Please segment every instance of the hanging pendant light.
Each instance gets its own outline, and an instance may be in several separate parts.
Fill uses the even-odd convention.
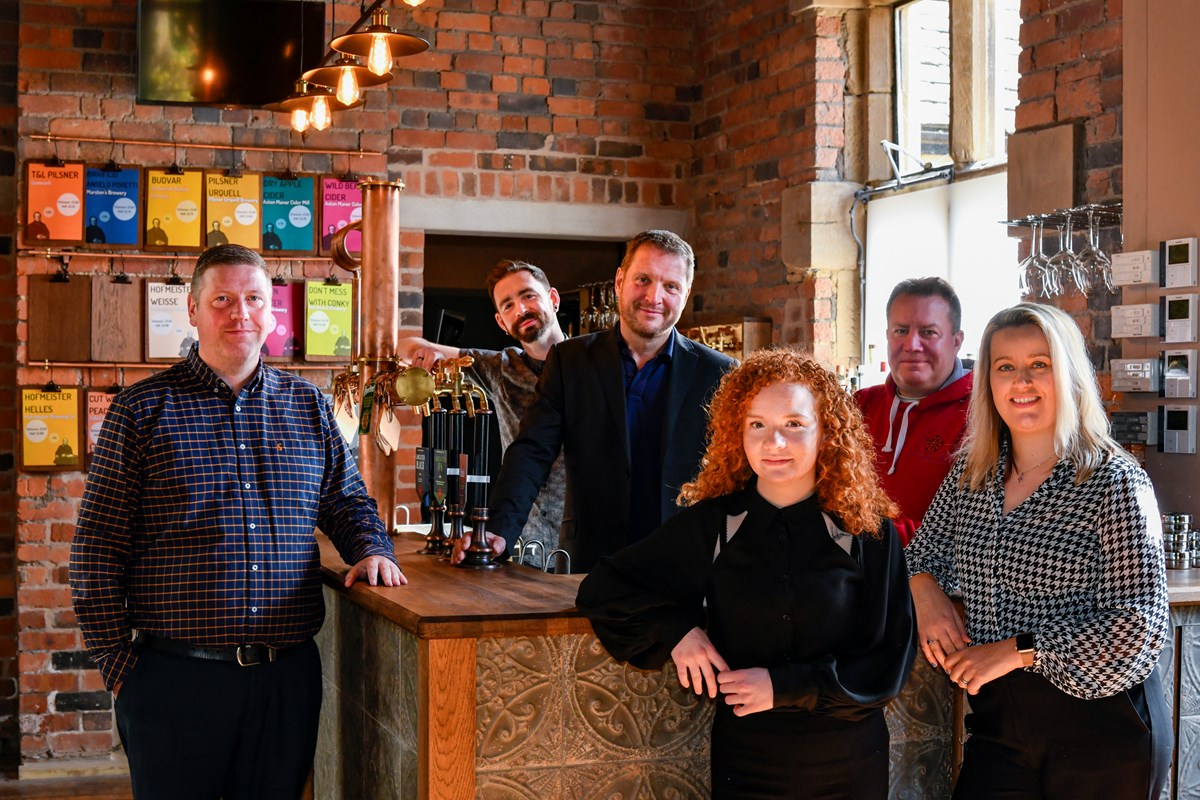
[[[334,50],[352,56],[367,58],[367,69],[376,76],[388,75],[392,67],[393,59],[423,52],[429,48],[429,42],[419,37],[399,31],[389,26],[387,11],[382,8],[376,8],[372,14],[371,25],[361,31],[344,35],[333,39],[329,46]]]
[[[335,91],[335,95],[339,101],[347,105],[355,103],[361,96],[360,82],[356,79],[353,70],[343,70]]]
[[[291,113],[291,126],[293,130],[302,133],[308,129],[310,124],[308,111],[302,108],[296,108]]]
[[[385,84],[393,78],[390,71],[383,75],[377,75],[367,68],[361,65],[355,57],[343,55],[334,64],[309,70],[302,76],[308,83],[335,89],[337,100],[344,105],[352,106],[360,101],[362,89]]]
[[[333,112],[361,106],[366,100],[360,99],[352,104],[344,104],[338,101],[328,88],[313,85],[302,79],[295,82],[294,92],[282,101],[263,107],[267,110],[289,114],[293,129],[300,133],[311,127],[317,130],[326,130],[331,124]]]
[[[331,126],[332,116],[328,95],[323,93],[318,93],[313,97],[312,108],[309,115],[312,127],[319,131],[327,130]]]
[[[390,44],[386,34],[373,34],[367,62],[368,69],[374,74],[379,75],[392,72],[393,60]]]

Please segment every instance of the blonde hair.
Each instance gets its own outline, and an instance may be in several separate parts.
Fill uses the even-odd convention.
[[[968,414],[968,425],[960,453],[966,461],[960,484],[973,491],[982,490],[996,475],[1002,440],[1011,434],[997,411],[990,384],[992,340],[998,331],[1032,325],[1044,335],[1049,347],[1056,398],[1054,444],[1057,458],[1070,460],[1076,471],[1076,484],[1080,484],[1111,457],[1131,458],[1111,436],[1092,365],[1081,332],[1069,315],[1055,307],[1032,303],[1022,303],[999,312],[989,321],[982,336]]]
[[[682,487],[678,503],[688,505],[743,489],[754,475],[747,458],[743,441],[745,421],[750,404],[763,389],[781,383],[801,384],[813,394],[823,437],[817,457],[816,489],[823,509],[838,517],[847,532],[854,534],[878,532],[884,518],[896,516],[899,507],[880,489],[874,467],[874,449],[857,405],[829,371],[820,366],[812,356],[788,347],[755,352],[723,377],[709,405],[708,444],[697,478]]]

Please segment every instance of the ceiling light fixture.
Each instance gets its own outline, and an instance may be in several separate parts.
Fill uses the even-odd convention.
[[[282,101],[264,106],[266,110],[288,113],[293,130],[303,133],[310,128],[325,130],[331,125],[332,112],[364,105],[363,89],[388,83],[393,76],[391,71],[394,59],[423,52],[430,48],[430,43],[421,37],[396,30],[388,25],[388,12],[382,8],[385,0],[374,0],[368,8],[364,0],[361,18],[345,34],[332,40],[329,51],[316,69],[310,69],[295,83],[295,92]],[[420,6],[425,0],[403,0],[410,7]],[[303,14],[299,30],[303,41]],[[329,63],[336,53],[341,55],[335,62]],[[359,58],[366,59],[366,67],[360,62]],[[369,18],[371,24],[362,28]]]
[[[325,130],[330,126],[333,112],[361,106],[366,100],[360,99],[354,103],[348,104],[340,103],[330,90],[324,87],[311,85],[308,81],[302,79],[295,82],[295,91],[282,101],[263,107],[267,110],[289,114],[293,130],[304,132],[310,127],[319,130]]]
[[[429,42],[419,37],[398,31],[388,25],[388,12],[382,8],[376,8],[372,13],[371,24],[363,30],[334,38],[330,44],[331,49],[347,55],[367,58],[367,69],[379,77],[390,73],[394,59],[423,52],[429,48]],[[411,0],[404,0],[414,6]]]
[[[356,58],[343,54],[334,64],[313,69],[304,73],[303,79],[311,84],[328,87],[336,90],[336,99],[344,105],[351,106],[360,101],[362,89],[385,84],[393,78],[390,71],[383,75],[377,75],[359,63]]]

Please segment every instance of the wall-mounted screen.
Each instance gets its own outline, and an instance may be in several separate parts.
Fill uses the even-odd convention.
[[[293,91],[294,83],[306,69],[315,68],[325,54],[324,3],[305,0],[139,0],[138,25],[138,103],[150,104],[237,107],[258,107],[281,100]]]

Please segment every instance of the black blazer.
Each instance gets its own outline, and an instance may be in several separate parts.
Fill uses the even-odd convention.
[[[538,383],[538,397],[523,417],[518,437],[507,447],[491,500],[489,530],[506,538],[510,552],[561,448],[564,455],[567,485],[566,513],[560,533],[560,546],[570,554],[572,572],[587,572],[598,559],[626,546],[630,503],[630,458],[623,372],[615,329],[566,340],[552,348]],[[675,333],[662,446],[662,517],[664,521],[678,511],[675,500],[681,486],[695,476],[706,445],[706,405],[723,374],[736,363],[733,359]]]

